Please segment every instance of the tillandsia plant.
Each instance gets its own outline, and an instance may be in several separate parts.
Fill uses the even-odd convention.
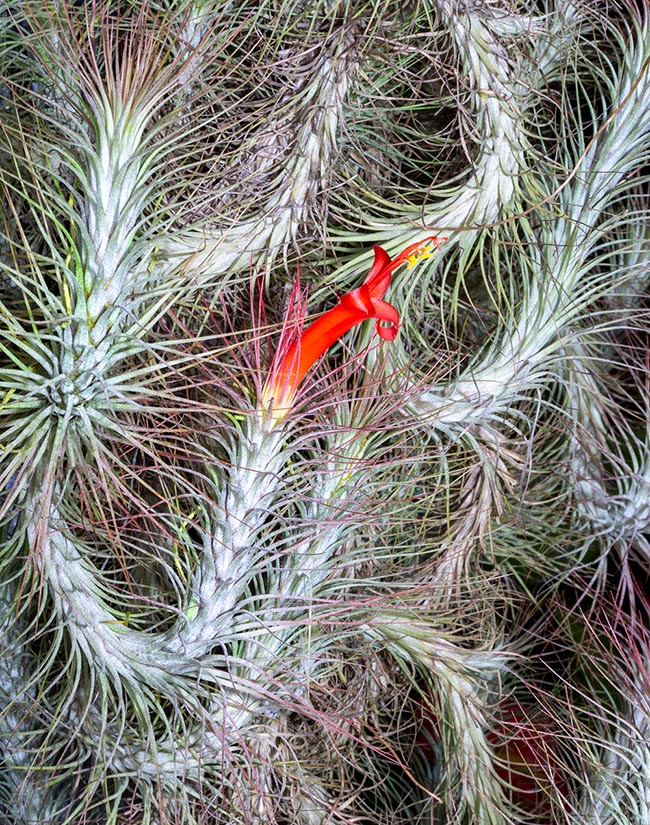
[[[0,15],[0,821],[17,825],[502,825],[509,823],[631,825],[650,821],[650,575],[650,407],[649,322],[650,18],[643,0],[2,0]]]

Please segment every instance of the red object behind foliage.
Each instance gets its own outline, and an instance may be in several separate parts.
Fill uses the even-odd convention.
[[[552,824],[553,801],[560,802],[566,796],[567,786],[558,755],[557,734],[549,717],[543,710],[533,705],[524,705],[516,700],[510,700],[501,707],[501,719],[495,730],[488,735],[488,741],[494,744],[495,766],[496,772],[504,782],[506,794],[515,805],[525,811],[536,815],[536,822]]]
[[[501,706],[498,721],[486,737],[493,750],[495,772],[503,782],[505,795],[519,810],[530,814],[535,825],[551,825],[554,821],[553,810],[566,797],[567,785],[560,763],[557,747],[557,735],[550,718],[543,710],[532,704],[526,705],[516,700],[509,700]],[[430,762],[442,755],[435,745],[440,739],[440,729],[438,719],[432,710],[420,700],[417,713],[419,727],[415,744],[422,758]]]

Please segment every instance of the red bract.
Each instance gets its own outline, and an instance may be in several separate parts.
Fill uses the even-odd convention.
[[[376,330],[383,339],[391,341],[397,336],[399,317],[397,310],[383,299],[391,281],[392,273],[405,262],[411,267],[418,261],[432,256],[434,249],[439,248],[439,238],[432,236],[409,246],[392,259],[382,247],[374,246],[374,261],[366,279],[361,286],[343,295],[337,306],[326,312],[309,326],[288,348],[286,352],[274,361],[260,398],[261,406],[275,421],[283,419],[291,408],[301,381],[312,366],[326,351],[334,343],[355,325],[369,319],[376,319]]]

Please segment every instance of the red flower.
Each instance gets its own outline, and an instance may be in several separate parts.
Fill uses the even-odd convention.
[[[418,261],[433,256],[433,250],[439,248],[439,241],[447,239],[432,236],[409,246],[392,259],[382,247],[374,246],[374,261],[366,279],[361,286],[343,295],[337,306],[326,312],[309,326],[289,347],[283,355],[275,360],[261,394],[261,408],[269,412],[274,420],[281,420],[291,408],[301,381],[312,366],[327,349],[354,326],[368,319],[377,319],[376,330],[382,339],[392,341],[398,333],[399,315],[394,306],[382,300],[390,284],[393,272],[405,262],[411,267]]]

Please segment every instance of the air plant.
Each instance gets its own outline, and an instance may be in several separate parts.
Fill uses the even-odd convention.
[[[12,825],[353,825],[552,823],[626,825],[649,820],[648,610],[650,451],[648,359],[648,172],[650,157],[650,21],[645,4],[630,1],[390,0],[164,0],[24,0],[0,6],[0,819]]]

